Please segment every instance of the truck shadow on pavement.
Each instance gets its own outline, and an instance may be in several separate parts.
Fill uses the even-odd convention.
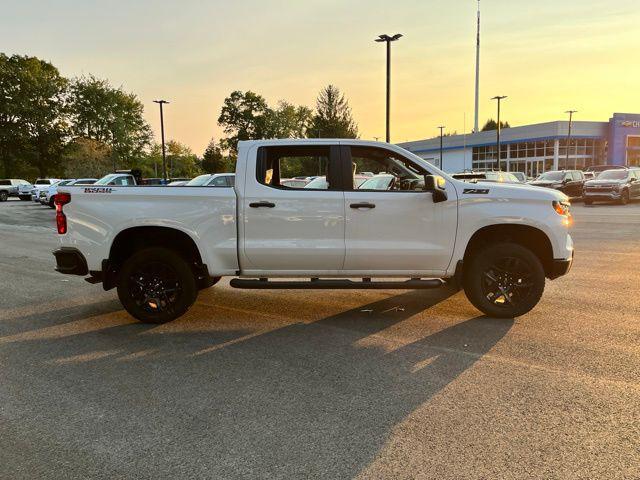
[[[0,359],[6,364],[18,358],[28,358],[31,379],[12,378],[14,369],[5,369],[8,383],[21,386],[20,395],[7,395],[0,389],[5,411],[14,411],[22,429],[29,431],[29,422],[37,422],[37,430],[56,431],[57,442],[66,442],[69,457],[61,461],[92,463],[84,458],[99,456],[100,476],[118,473],[131,477],[288,478],[353,478],[370,464],[385,445],[396,426],[462,374],[498,343],[512,327],[513,321],[479,317],[452,324],[407,343],[380,339],[386,348],[366,342],[376,336],[453,295],[453,290],[407,292],[308,323],[295,323],[251,336],[252,329],[216,329],[215,312],[204,330],[154,332],[154,327],[137,323],[111,326],[61,337],[16,339],[3,345],[0,338]],[[21,413],[25,403],[48,414],[32,420]],[[88,465],[83,474],[93,474]]]

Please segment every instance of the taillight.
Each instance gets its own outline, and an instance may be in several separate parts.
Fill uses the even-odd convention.
[[[66,234],[67,230],[67,221],[66,216],[63,212],[63,206],[71,202],[71,194],[66,192],[58,192],[55,196],[54,201],[56,208],[56,220],[57,230],[59,234]]]

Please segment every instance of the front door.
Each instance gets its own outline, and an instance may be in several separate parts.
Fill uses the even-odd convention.
[[[448,200],[441,203],[433,203],[431,192],[424,191],[424,174],[429,172],[421,165],[391,150],[377,147],[342,146],[343,161],[347,158],[351,174],[360,175],[363,171],[375,174],[357,188],[350,184],[346,185],[345,200],[346,229],[345,234],[346,251],[344,267],[345,272],[355,273],[360,272],[367,276],[399,274],[410,276],[438,275],[445,271],[449,265],[454,244],[457,222],[457,200],[455,190],[450,184],[447,188]]]
[[[328,272],[337,272],[342,269],[345,251],[344,238],[344,192],[340,190],[338,178],[339,170],[336,165],[339,153],[338,146],[304,145],[266,146],[258,148],[255,170],[249,163],[245,181],[245,192],[242,204],[244,232],[241,262],[243,273],[260,272],[291,274],[308,274]],[[300,181],[287,182],[294,178]]]

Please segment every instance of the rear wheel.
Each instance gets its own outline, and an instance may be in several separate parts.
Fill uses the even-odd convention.
[[[119,279],[117,289],[119,299],[128,313],[140,321],[150,323],[166,323],[183,315],[194,302],[197,296],[196,278],[188,263],[174,251],[160,247],[152,247],[139,251],[126,260],[119,274]]]
[[[482,248],[476,252],[465,266],[464,281],[465,294],[473,305],[488,316],[500,318],[513,318],[526,314],[538,303],[544,290],[545,282],[545,273],[539,258],[528,249],[518,244],[510,243],[501,243]]]
[[[0,202],[4,202],[7,201],[8,197],[8,192],[6,191],[0,191]]]
[[[29,201],[31,199],[30,195],[20,195],[19,198],[22,201]]]

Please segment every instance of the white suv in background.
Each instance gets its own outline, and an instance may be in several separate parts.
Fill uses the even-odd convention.
[[[94,178],[84,178],[82,179],[72,179],[62,180],[57,183],[50,186],[45,190],[41,190],[39,199],[41,204],[49,206],[51,208],[55,208],[54,202],[59,186],[92,185],[98,180]]]
[[[39,203],[40,191],[47,189],[52,185],[57,183],[62,179],[38,178],[34,183],[30,193],[31,195],[31,200],[37,203]]]
[[[10,197],[14,196],[18,196],[22,199],[19,192],[19,188],[22,186],[31,187],[31,184],[25,180],[19,179],[0,179],[0,202],[4,202]]]

